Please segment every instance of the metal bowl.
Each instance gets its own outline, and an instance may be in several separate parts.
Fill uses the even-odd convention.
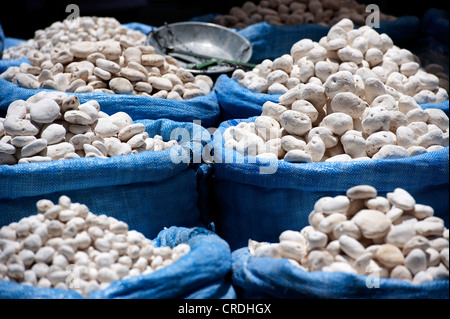
[[[248,40],[234,31],[212,23],[196,22],[180,22],[162,26],[150,32],[147,39],[147,44],[153,46],[157,53],[165,55],[169,54],[178,60],[181,66],[194,74],[198,74],[215,75],[232,72],[236,69],[236,65],[228,64],[218,64],[205,68],[199,69],[192,65],[205,63],[208,59],[204,57],[199,57],[198,55],[211,57],[245,63],[249,61],[252,55],[252,47]]]

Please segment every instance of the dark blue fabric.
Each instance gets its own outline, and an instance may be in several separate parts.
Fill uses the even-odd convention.
[[[187,100],[172,100],[157,98],[116,94],[98,93],[66,93],[70,95],[73,94],[77,95],[82,103],[94,99],[100,103],[102,111],[111,114],[121,111],[128,113],[134,120],[143,119],[159,119],[164,118],[182,122],[187,122],[199,119],[204,127],[217,126],[220,122],[220,110],[214,89],[210,94],[206,96],[202,96]],[[0,110],[5,109],[15,100],[20,99],[24,100],[42,90],[25,89],[4,80],[0,79]],[[124,24],[128,28],[148,34],[154,27],[142,23],[133,22]],[[28,59],[18,59],[16,60],[0,60],[0,73],[4,72],[9,66],[18,66],[24,62],[29,63]],[[22,41],[18,39],[9,38],[10,42],[7,46],[14,46]]]
[[[199,195],[200,186],[198,183],[197,168],[192,163],[192,158],[201,154],[203,145],[211,139],[209,133],[200,126],[190,123],[180,123],[169,120],[143,120],[138,122],[145,124],[150,137],[159,134],[167,141],[178,136],[170,134],[176,128],[184,128],[190,135],[190,140],[199,142],[186,142],[179,146],[167,150],[154,152],[150,151],[137,154],[110,157],[106,159],[94,158],[83,158],[48,162],[0,166],[0,224],[5,225],[36,212],[35,204],[38,199],[47,198],[56,202],[60,195],[67,195],[75,201],[86,204],[94,212],[100,213],[104,211],[117,218],[126,221],[132,228],[137,229],[149,238],[153,238],[163,227],[178,226],[192,227],[202,225],[201,206],[204,197]],[[172,160],[173,154],[181,154],[179,163]]]
[[[423,16],[421,22],[421,36],[418,40],[413,49],[413,52],[420,58],[422,65],[426,66],[429,64],[437,64],[443,67],[443,71],[448,77],[449,63],[449,12],[447,11],[436,9],[429,9]]]
[[[92,292],[87,298],[92,299],[221,299],[236,299],[236,293],[227,276],[231,268],[231,257],[229,245],[214,233],[203,228],[170,227],[161,231],[153,241],[156,247],[168,246],[173,247],[182,243],[188,244],[191,248],[190,252],[171,265],[149,274],[142,275],[114,282],[105,289]],[[0,281],[0,298],[5,299],[66,299],[83,298],[80,294],[74,291],[51,288],[32,287],[10,282]]]
[[[423,15],[421,23],[421,30],[425,35],[434,37],[437,40],[449,46],[449,11],[439,10],[441,9],[431,8]]]
[[[189,20],[192,21],[205,22],[214,23],[214,18],[219,14],[215,13],[208,13],[203,15],[194,17]]]
[[[262,93],[255,93],[243,87],[236,81],[224,73],[217,78],[215,85],[215,90],[218,100],[221,112],[220,111],[221,122],[232,119],[241,119],[261,115],[262,111],[262,106],[265,102],[270,101],[277,103],[280,95],[273,95]]]
[[[252,157],[245,157],[235,151],[223,148],[223,141],[217,137],[224,132],[227,127],[234,126],[241,122],[252,122],[255,118],[243,120],[231,120],[222,123],[214,135],[213,143],[216,160],[214,167],[214,192],[215,208],[214,223],[218,234],[228,242],[233,250],[246,246],[249,240],[276,242],[280,233],[286,229],[299,230],[308,225],[308,215],[313,209],[315,202],[322,197],[342,195],[351,187],[362,184],[373,185],[382,197],[396,188],[403,188],[412,194],[418,203],[433,206],[435,215],[443,219],[448,226],[449,220],[449,148],[406,159],[341,162],[324,162],[305,164],[295,164],[277,160],[259,159]],[[259,170],[270,166],[276,169],[275,174],[261,174]]]
[[[200,164],[196,170],[198,193],[199,197],[198,201],[198,205],[200,209],[201,213],[201,222],[205,225],[211,229],[215,226],[210,224],[214,222],[211,218],[211,215],[214,209],[213,194],[213,187],[212,178],[214,170],[212,164]]]
[[[254,299],[337,299],[449,299],[449,280],[438,280],[417,285],[402,280],[379,278],[379,288],[369,288],[374,279],[367,276],[337,272],[307,272],[291,264],[287,259],[257,258],[251,256],[247,248],[242,248],[232,252],[232,280],[239,298]]]
[[[274,95],[263,93],[255,93],[246,88],[242,87],[239,83],[227,75],[223,74],[217,80],[215,84],[215,90],[221,110],[221,121],[247,118],[261,115],[263,104],[267,101],[278,103],[280,95]],[[421,104],[422,108],[437,108],[441,109],[449,115],[449,100],[441,103],[435,103]]]

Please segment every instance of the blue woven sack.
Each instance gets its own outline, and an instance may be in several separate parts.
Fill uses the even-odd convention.
[[[153,241],[156,247],[168,246],[173,247],[182,243],[189,244],[191,251],[171,265],[151,273],[120,280],[114,282],[107,288],[93,292],[86,297],[90,299],[216,299],[236,299],[236,294],[227,276],[231,268],[231,256],[228,244],[214,233],[203,228],[196,228],[172,227],[161,231]],[[0,299],[79,299],[84,297],[76,291],[51,288],[32,287],[12,282],[0,281]]]
[[[69,95],[77,95],[82,103],[92,100],[96,100],[100,103],[102,111],[110,115],[117,112],[121,111],[125,112],[135,120],[144,119],[159,119],[164,118],[182,122],[187,122],[195,120],[200,120],[202,125],[206,127],[217,125],[219,120],[220,110],[216,94],[213,89],[210,94],[193,98],[188,100],[172,100],[159,98],[131,95],[100,93],[74,93],[64,92]],[[26,99],[44,89],[26,89],[0,78],[0,109],[6,110],[13,101],[20,99],[26,100]]]
[[[247,118],[262,115],[262,106],[267,101],[278,103],[280,95],[274,95],[263,93],[255,93],[246,88],[242,87],[238,82],[226,75],[221,75],[217,80],[215,84],[215,89],[220,107],[221,111],[221,120],[222,122],[227,120]],[[421,104],[422,108],[438,108],[449,114],[449,100],[441,103],[435,103]]]
[[[278,103],[280,95],[274,95],[263,93],[255,93],[246,88],[242,87],[239,83],[224,73],[217,78],[215,85],[215,90],[221,110],[220,114],[221,122],[232,119],[242,119],[261,115],[263,104],[268,101]]]
[[[250,62],[258,63],[266,59],[274,59],[284,54],[289,54],[293,44],[302,39],[307,38],[317,42],[324,36],[326,36],[331,27],[314,24],[290,25],[275,26],[267,22],[261,22],[249,26],[240,30],[232,29],[248,39],[252,46],[253,50],[253,54]],[[375,29],[379,33],[387,33],[397,45],[404,45],[416,39],[420,29],[420,22],[419,18],[412,16],[402,16],[393,21],[380,21],[380,28]],[[213,22],[215,14],[210,14],[192,18],[193,21]]]
[[[141,23],[137,22],[129,22],[131,23],[122,24],[126,27],[130,29],[142,32],[144,34],[149,34],[155,27]]]
[[[271,159],[261,159],[249,156],[245,157],[237,152],[223,147],[224,140],[220,138],[228,127],[235,126],[241,122],[252,122],[255,118],[242,120],[232,120],[223,122],[213,136],[213,144],[215,161],[213,178],[215,207],[216,212],[212,218],[218,234],[228,242],[232,250],[246,246],[249,238],[259,241],[276,242],[281,232],[288,229],[299,230],[308,225],[308,216],[313,209],[315,202],[325,196],[345,195],[347,189],[360,184],[371,185],[377,189],[381,197],[397,188],[403,188],[412,194],[418,203],[433,206],[435,215],[443,219],[447,226],[449,221],[449,148],[405,159],[338,162],[324,162],[304,164],[297,164]]]
[[[232,252],[232,281],[239,298],[254,299],[262,298],[269,299],[348,299],[449,299],[449,280],[438,280],[417,285],[403,280],[381,278],[337,272],[307,272],[291,264],[287,259],[257,258],[251,256],[247,248],[242,248]]]
[[[422,18],[421,23],[421,29],[422,33],[428,36],[431,36],[444,44],[449,45],[449,12],[440,9],[432,8],[425,12]]]
[[[437,64],[443,67],[443,71],[448,77],[449,59],[449,12],[447,11],[436,9],[429,9],[423,16],[421,22],[421,35],[414,47],[414,53],[417,55],[424,66],[431,64]]]
[[[0,60],[2,59],[2,55],[3,51],[5,48],[5,37],[1,24],[1,20],[0,23]]]
[[[200,210],[204,199],[200,192],[199,175],[207,176],[208,170],[204,170],[198,175],[198,166],[193,159],[201,156],[202,148],[210,139],[209,133],[201,126],[191,123],[183,123],[163,119],[154,121],[149,120],[135,121],[145,125],[149,136],[161,135],[164,140],[179,139],[178,133],[173,129],[185,131],[183,144],[163,151],[151,151],[102,159],[98,158],[84,158],[37,163],[9,165],[0,165],[0,224],[5,225],[36,212],[35,203],[40,199],[46,198],[56,202],[61,195],[67,195],[75,202],[86,204],[95,213],[104,212],[129,224],[131,228],[143,233],[147,238],[154,238],[162,228],[173,226],[193,227],[206,225]]]
[[[214,88],[209,95],[192,98],[188,100],[173,100],[158,98],[118,94],[98,93],[74,93],[64,92],[69,95],[75,94],[79,97],[81,103],[94,99],[99,102],[104,112],[111,115],[112,114],[121,111],[128,113],[134,120],[145,119],[159,119],[164,118],[182,122],[188,122],[199,119],[204,127],[217,126],[220,122],[220,109]],[[42,90],[26,89],[7,81],[0,79],[0,110],[5,109],[15,100],[20,99],[24,100]],[[18,59],[16,60],[0,60],[0,73],[4,72],[9,66],[19,66],[22,62],[29,63],[28,59]],[[154,27],[140,23],[134,22],[125,24],[128,28],[148,34]],[[19,43],[17,41],[11,41],[11,45]]]
[[[21,63],[26,62],[24,63],[29,63],[29,62],[28,58],[24,58],[22,59],[8,60],[4,60],[0,59],[0,73],[2,73],[11,66],[19,66]]]
[[[11,47],[16,46],[23,42],[27,42],[26,41],[22,39],[9,37],[5,37],[5,45],[4,49],[7,49]]]
[[[23,62],[29,63],[29,62],[28,58],[9,60],[3,60],[0,56],[0,73],[4,72],[8,67],[13,66],[18,66]],[[4,42],[4,50],[17,45],[23,42],[25,42],[25,40],[14,38],[9,37],[5,37]]]

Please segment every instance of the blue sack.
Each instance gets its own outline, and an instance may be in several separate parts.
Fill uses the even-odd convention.
[[[203,146],[210,141],[210,134],[201,126],[191,123],[183,123],[162,119],[154,121],[149,120],[135,121],[145,125],[150,137],[160,134],[165,141],[180,138],[173,129],[184,130],[186,142],[167,150],[159,151],[148,151],[136,154],[110,157],[106,159],[96,158],[83,158],[36,163],[10,165],[0,165],[0,224],[5,225],[36,212],[36,201],[45,198],[56,202],[61,195],[67,195],[75,202],[86,204],[94,214],[104,212],[129,224],[131,228],[143,233],[147,238],[154,238],[163,227],[180,226],[187,227],[206,226],[201,208],[204,197],[200,192],[198,166],[193,159],[201,156]]]
[[[269,59],[272,60],[285,54],[289,54],[293,45],[301,39],[307,38],[317,42],[324,36],[326,36],[331,27],[324,26],[317,24],[289,25],[278,26],[272,25],[267,22],[261,22],[237,31],[243,36],[252,44],[253,54],[250,62],[255,63],[259,63],[265,59]]]
[[[250,63],[259,63],[265,59],[274,59],[290,52],[292,45],[302,39],[307,38],[317,42],[324,36],[326,36],[331,27],[317,24],[286,25],[278,26],[272,25],[267,22],[262,22],[245,27],[240,30],[232,29],[249,40],[252,45],[253,53]],[[414,16],[402,16],[393,21],[380,21],[380,28],[375,29],[379,33],[387,33],[397,45],[404,45],[416,39],[420,29],[420,19]],[[193,18],[193,21],[213,22],[215,14],[210,14]]]
[[[200,120],[202,126],[207,127],[217,126],[220,122],[220,110],[216,94],[213,88],[210,94],[193,98],[188,100],[173,100],[133,95],[112,94],[104,93],[74,93],[64,92],[69,95],[73,94],[78,96],[81,103],[94,99],[100,103],[102,110],[109,115],[121,111],[128,113],[134,120],[145,119],[159,119],[164,118],[182,122],[190,122],[194,120]],[[0,110],[6,110],[9,104],[18,99],[25,99],[45,89],[34,90],[22,88],[16,84],[0,79]],[[28,58],[23,59],[9,60],[0,60],[0,73],[4,72],[9,66],[19,66],[22,62],[29,63]],[[147,34],[155,28],[141,23],[133,22],[124,25],[129,28]],[[17,41],[12,41],[11,44],[17,43]]]
[[[241,86],[238,82],[231,78],[227,75],[223,74],[217,80],[215,84],[215,90],[221,110],[221,122],[233,119],[241,119],[262,115],[262,106],[267,101],[278,103],[280,95],[273,95],[265,93],[255,93],[246,88]],[[449,114],[449,100],[441,103],[435,103],[421,104],[422,108],[438,108]]]
[[[247,248],[242,248],[232,252],[232,279],[238,298],[253,299],[349,299],[449,299],[449,280],[438,280],[417,285],[403,280],[381,278],[377,279],[367,276],[337,272],[307,272],[292,264],[286,259],[260,258],[252,257]],[[379,280],[378,283],[371,280]]]
[[[430,36],[443,43],[444,44],[449,45],[449,12],[440,9],[432,8],[425,12],[422,18],[421,25],[421,30],[424,35]]]
[[[13,66],[20,66],[21,63],[26,62],[24,63],[29,63],[29,62],[28,58],[5,60],[0,57],[0,74],[4,72],[8,67]],[[21,43],[26,41],[25,40],[13,38],[6,37],[5,39],[4,46],[4,50],[8,49],[9,47],[16,46]]]
[[[200,120],[202,126],[208,127],[213,126],[218,124],[220,114],[220,110],[216,94],[213,89],[210,94],[193,98],[188,100],[173,100],[158,98],[133,95],[112,94],[104,93],[75,93],[63,92],[69,95],[78,95],[81,104],[91,100],[97,100],[101,106],[101,110],[109,115],[121,111],[125,112],[132,117],[133,120],[146,119],[152,119],[154,120],[164,118],[182,122],[189,122],[195,120]],[[23,88],[13,83],[0,79],[0,109],[6,110],[13,101],[20,99],[25,100],[41,91],[51,91],[42,89],[35,90]]]
[[[155,27],[141,23],[137,22],[130,22],[122,25],[130,29],[142,32],[142,33],[147,35],[148,34],[154,29],[155,29]]]
[[[262,115],[262,107],[265,102],[270,101],[278,104],[278,102],[280,95],[274,95],[263,93],[255,93],[246,88],[242,87],[239,83],[224,73],[217,78],[215,85],[215,90],[220,108],[220,116],[221,122],[232,119],[241,119]]]
[[[18,66],[22,63],[24,62],[29,63],[29,62],[28,58],[17,59],[9,60],[5,60],[0,57],[0,73],[3,73],[8,67],[13,66]],[[6,37],[5,39],[4,46],[4,50],[17,45],[23,42],[25,42],[25,40],[14,38]]]
[[[443,67],[443,71],[448,77],[449,61],[449,12],[447,11],[436,9],[430,9],[422,16],[421,27],[421,35],[414,47],[414,52],[420,59],[422,65],[426,66],[430,64],[437,64]],[[444,83],[443,85],[448,91],[448,82],[446,88]]]
[[[191,247],[191,251],[171,265],[151,273],[120,280],[114,282],[107,288],[93,292],[86,297],[90,299],[218,299],[236,299],[236,294],[227,276],[231,268],[231,256],[228,244],[214,233],[203,228],[172,227],[161,231],[153,241],[156,247],[168,246],[173,247],[184,242]],[[0,299],[79,299],[84,297],[76,291],[51,288],[34,287],[12,282],[0,281]]]
[[[0,60],[2,59],[2,55],[3,51],[5,48],[5,37],[1,24],[1,20],[0,23]]]
[[[449,221],[449,148],[405,159],[338,162],[323,162],[303,164],[296,164],[273,159],[261,159],[249,156],[245,157],[237,152],[223,147],[224,140],[220,138],[228,127],[235,126],[241,122],[253,122],[255,118],[243,120],[231,120],[222,123],[214,134],[212,143],[215,157],[213,182],[214,188],[215,213],[213,219],[217,233],[229,243],[232,250],[247,246],[249,239],[260,241],[274,242],[278,240],[279,234],[285,230],[300,230],[309,224],[308,217],[316,201],[326,196],[344,195],[349,188],[362,184],[374,186],[383,197],[396,188],[402,188],[411,193],[418,203],[433,206],[435,215],[443,219],[447,226]]]

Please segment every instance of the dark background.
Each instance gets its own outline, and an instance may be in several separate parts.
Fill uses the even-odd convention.
[[[66,6],[71,3],[77,4],[80,9],[80,16],[114,17],[122,23],[133,22],[139,22],[153,26],[161,26],[166,22],[170,23],[189,20],[194,17],[210,13],[219,13],[226,14],[232,6],[241,6],[246,0],[204,1],[194,1],[186,0],[182,1],[154,0],[74,0],[70,1],[50,0],[5,0],[0,7],[0,20],[6,37],[29,39],[34,37],[34,31],[45,28],[54,22],[64,20],[70,13],[65,12]],[[447,10],[446,2],[433,0],[420,1],[390,0],[359,0],[360,3],[368,4],[372,3],[377,4],[382,12],[396,16],[413,15],[420,18],[430,8],[435,8]],[[260,2],[258,0],[252,2]]]

